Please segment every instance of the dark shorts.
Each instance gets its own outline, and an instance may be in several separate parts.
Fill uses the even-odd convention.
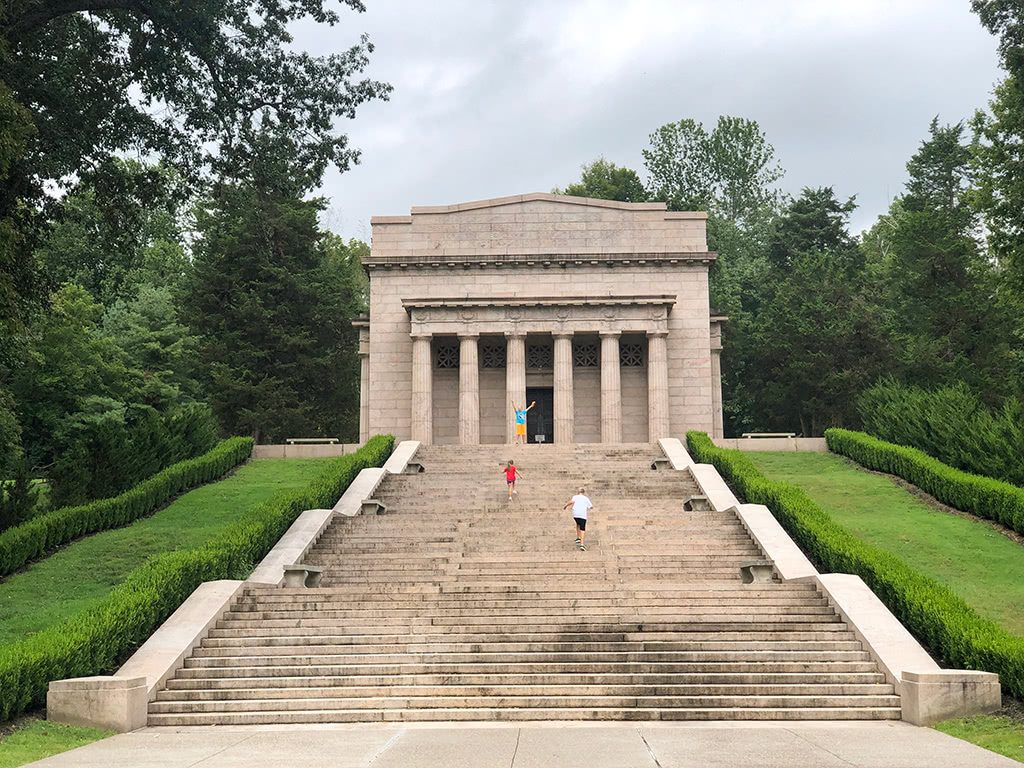
[[[507,479],[507,485],[513,485],[516,481],[515,479]]]
[[[582,531],[585,531],[586,528],[587,520],[582,518],[574,518],[577,528]]]

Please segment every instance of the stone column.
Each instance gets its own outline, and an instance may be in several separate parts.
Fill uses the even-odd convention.
[[[574,442],[574,416],[573,349],[571,333],[555,333],[554,338],[554,364],[553,377],[554,443],[559,444]]]
[[[711,318],[710,330],[711,364],[712,423],[712,438],[724,438],[724,426],[721,369],[722,331],[723,324],[727,317],[719,315]]]
[[[523,408],[527,407],[526,398],[525,333],[510,331],[505,334],[507,342],[506,355],[506,399],[515,403],[518,407]],[[507,415],[507,442],[514,443],[515,429],[514,415],[511,410],[511,405],[506,401]]]
[[[413,335],[412,391],[410,439],[429,445],[432,441],[432,411],[433,407],[432,388],[432,340],[430,334]]]
[[[459,432],[460,444],[479,444],[480,416],[479,389],[478,333],[459,334],[460,346],[459,391]]]
[[[360,328],[359,333],[359,343],[358,352],[360,360],[360,394],[359,439],[361,443],[365,443],[369,437],[369,333],[368,329]]]
[[[670,423],[667,350],[667,331],[651,331],[647,333],[648,345],[647,365],[649,422],[649,441],[654,442],[661,438],[670,437],[671,427]]]
[[[601,332],[601,431],[603,443],[619,443],[622,439],[622,416],[619,343],[620,332]]]

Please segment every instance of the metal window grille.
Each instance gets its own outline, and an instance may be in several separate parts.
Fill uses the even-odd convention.
[[[496,369],[505,368],[506,364],[506,346],[504,342],[488,342],[481,344],[480,353],[481,364],[482,368],[489,369]]]
[[[459,367],[460,357],[459,345],[456,343],[438,343],[435,348],[435,367],[438,369],[456,369]]]
[[[527,368],[532,369],[551,369],[553,366],[553,353],[551,345],[541,345],[530,345],[527,350]]]
[[[642,343],[628,343],[620,345],[620,367],[644,367],[644,349]]]
[[[595,368],[599,366],[599,347],[597,343],[581,343],[574,346],[574,366],[580,368]]]

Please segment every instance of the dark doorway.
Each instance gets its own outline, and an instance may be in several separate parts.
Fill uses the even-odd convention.
[[[554,443],[553,414],[553,389],[549,387],[533,387],[526,390],[527,403],[536,402],[534,408],[529,411],[527,421],[527,443]]]

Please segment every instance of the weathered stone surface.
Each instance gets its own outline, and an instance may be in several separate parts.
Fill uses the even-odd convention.
[[[149,694],[145,677],[100,677],[77,678],[51,682],[47,696],[47,718],[53,721],[81,726],[99,728],[123,733],[146,726]]]
[[[968,670],[931,670],[926,672],[904,671],[900,688],[903,720],[916,725],[928,726],[943,720],[997,711],[1001,706],[1001,692],[998,675],[991,673]]]
[[[705,214],[668,212],[662,204],[631,204],[540,194],[530,194],[449,206],[417,207],[410,216],[374,217],[372,253],[365,262],[371,276],[366,414],[361,433],[386,432],[437,444],[509,442],[513,437],[509,401],[525,401],[526,386],[560,389],[561,416],[546,413],[548,438],[582,442],[644,442],[693,429],[715,431],[720,387],[712,357],[711,327],[720,328],[722,317],[711,323],[706,272],[715,255],[706,252]],[[574,364],[557,376],[553,365],[528,367],[524,348],[561,336],[561,361],[566,362],[566,347],[610,346],[598,340],[601,333],[621,333],[619,342],[646,357],[638,365],[622,366],[608,358],[591,368]],[[442,367],[438,355],[451,347],[475,358]],[[504,362],[483,353],[496,344],[504,347]],[[479,335],[475,351],[466,346],[469,333]]]

